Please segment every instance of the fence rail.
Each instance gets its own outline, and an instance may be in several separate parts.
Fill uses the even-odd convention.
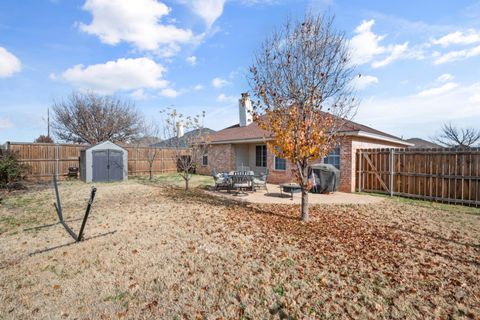
[[[90,145],[64,144],[34,143],[23,143],[7,142],[7,149],[11,150],[18,153],[21,162],[28,165],[27,179],[40,180],[49,179],[55,174],[61,179],[66,177],[68,172],[68,167],[80,167],[80,151]],[[128,152],[128,172],[129,176],[133,176],[148,175],[150,170],[149,160],[154,152],[156,153],[152,168],[154,174],[173,172],[177,170],[175,151],[170,149],[133,146],[123,146]]]
[[[427,200],[475,206],[480,206],[480,148],[462,149],[436,148],[432,149],[361,149],[356,152],[356,191],[376,192]]]

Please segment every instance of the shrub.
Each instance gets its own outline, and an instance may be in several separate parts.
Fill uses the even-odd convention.
[[[0,187],[7,187],[14,184],[20,180],[22,180],[25,173],[27,169],[26,165],[21,163],[19,160],[18,154],[9,150],[4,150],[0,149]]]

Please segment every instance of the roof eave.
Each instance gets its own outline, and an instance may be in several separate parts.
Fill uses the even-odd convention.
[[[414,146],[414,144],[406,142],[406,141],[389,137],[382,135],[371,133],[359,130],[354,131],[347,131],[341,132],[341,135],[350,136],[355,136],[367,138],[389,142],[406,146]],[[242,143],[255,143],[268,141],[273,139],[272,138],[262,137],[259,138],[239,139],[219,140],[215,141],[211,141],[210,144],[221,144]]]
[[[263,138],[258,138],[240,139],[235,139],[223,140],[211,141],[210,144],[222,144],[241,143],[249,143],[264,142],[270,140],[272,140],[272,138],[265,138],[261,137]]]
[[[396,139],[391,137],[389,137],[382,135],[371,133],[359,130],[355,131],[348,131],[342,132],[343,135],[350,136],[355,136],[373,139],[384,141],[386,141],[407,146],[414,146],[414,144],[405,141],[400,139]]]

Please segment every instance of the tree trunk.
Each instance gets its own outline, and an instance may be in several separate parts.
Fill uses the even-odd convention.
[[[185,177],[185,191],[188,191],[189,189],[189,177]]]
[[[149,174],[149,180],[151,181],[153,177],[153,171],[152,167],[150,167]]]
[[[308,189],[302,186],[301,208],[301,220],[304,221],[308,221],[309,217],[308,197]]]

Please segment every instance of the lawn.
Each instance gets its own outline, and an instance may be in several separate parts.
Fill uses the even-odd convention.
[[[127,182],[100,184],[91,217],[86,228],[86,241],[75,244],[60,225],[34,229],[32,227],[55,223],[52,191],[48,188],[6,196],[0,203],[0,319],[54,318],[83,319],[151,318],[156,319],[242,319],[417,318],[474,319],[480,315],[480,215],[473,211],[464,212],[461,207],[437,208],[417,203],[386,199],[378,205],[318,206],[311,209],[311,222],[298,222],[298,207],[286,205],[246,205],[207,195],[197,187],[187,193],[170,185],[179,178],[163,176],[150,181],[143,179],[132,179]],[[91,186],[80,182],[62,182],[60,187],[65,215],[73,229],[78,230]],[[194,177],[193,186],[211,183],[203,177]]]

